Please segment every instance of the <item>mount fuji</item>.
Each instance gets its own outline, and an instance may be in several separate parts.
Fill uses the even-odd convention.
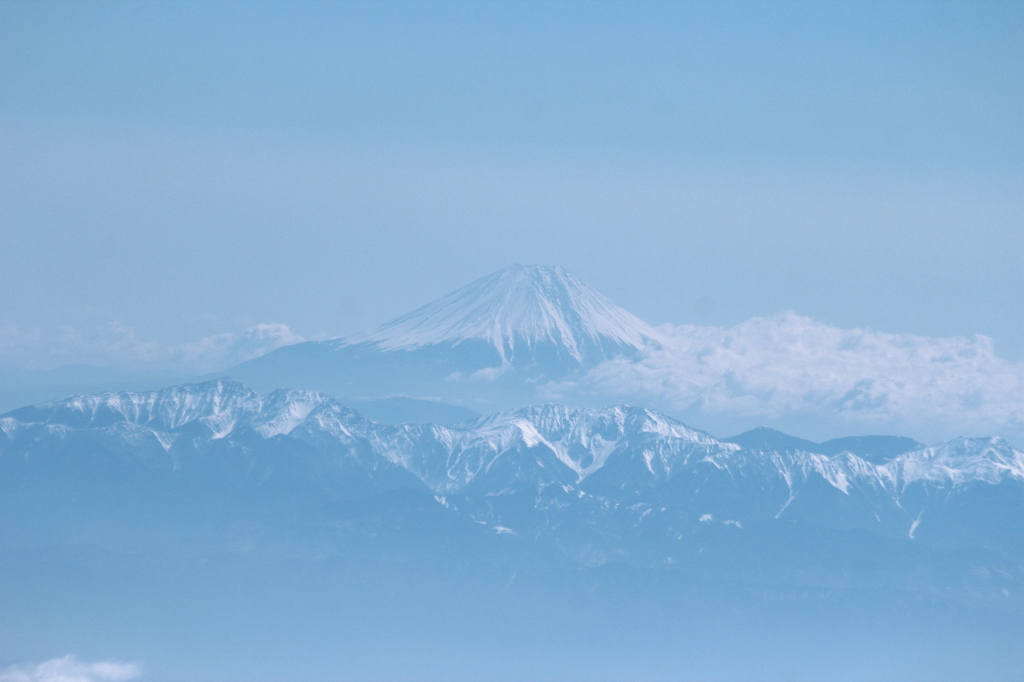
[[[561,267],[513,265],[483,278],[422,307],[351,338],[293,344],[234,367],[223,373],[261,390],[287,387],[324,392],[339,398],[358,401],[378,400],[397,396],[446,400],[489,412],[537,402],[536,388],[544,383],[575,377],[603,361],[623,357],[636,357],[662,343],[657,331]]]

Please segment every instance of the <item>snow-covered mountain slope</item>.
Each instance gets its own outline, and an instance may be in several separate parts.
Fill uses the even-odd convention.
[[[288,433],[307,420],[316,408],[327,405],[329,401],[322,395],[307,391],[279,390],[266,395],[259,395],[236,381],[219,379],[204,384],[177,386],[150,392],[114,392],[85,396],[80,396],[15,410],[0,418],[4,431],[13,434],[22,424],[37,424],[51,427],[84,428],[104,428],[119,423],[146,428],[156,433],[171,433],[184,427],[195,425],[206,426],[212,440],[223,438],[242,428],[252,429],[265,438]]]
[[[475,471],[454,477],[468,482],[494,465],[494,460],[513,451],[550,452],[568,481],[578,484],[614,460],[638,456],[651,479],[668,480],[685,464],[701,464],[736,475],[745,470],[770,470],[787,479],[795,472],[817,472],[844,494],[852,481],[871,479],[896,492],[914,483],[960,486],[975,482],[997,484],[1006,480],[1024,481],[1024,455],[1000,438],[962,438],[904,453],[883,464],[874,464],[848,451],[833,456],[792,448],[745,448],[733,442],[720,442],[708,434],[647,409],[619,405],[601,409],[547,405],[527,407],[493,414],[457,426],[376,424],[321,393],[281,389],[262,396],[232,379],[219,379],[210,382],[139,393],[125,392],[83,396],[17,409],[0,417],[0,424],[8,445],[25,432],[44,428],[51,431],[102,430],[120,423],[167,435],[201,425],[210,441],[250,432],[264,439],[301,433],[341,439],[364,438],[381,457],[415,470],[417,460],[428,460],[442,450],[445,471]],[[475,465],[467,468],[466,457],[491,453]],[[458,491],[448,483],[436,483],[447,492]]]
[[[226,374],[264,391],[283,386],[320,391],[345,400],[376,400],[397,396],[448,400],[479,412],[506,409],[536,402],[538,385],[578,375],[605,360],[637,356],[661,344],[660,333],[560,267],[523,266],[515,265],[483,278],[421,308],[354,337],[284,347],[228,370]]]
[[[75,397],[0,415],[0,479],[15,462],[64,462],[58,466],[117,467],[127,461],[175,476],[214,476],[263,487],[274,470],[316,487],[324,496],[397,486],[419,486],[441,497],[463,497],[462,508],[474,518],[496,526],[557,527],[566,513],[596,529],[612,517],[678,526],[718,518],[744,525],[789,521],[828,526],[859,527],[901,537],[936,531],[933,521],[971,496],[980,496],[976,523],[990,526],[987,531],[961,527],[956,533],[1001,538],[1022,521],[1006,517],[1009,509],[1024,507],[1024,454],[999,439],[961,439],[905,453],[878,465],[847,451],[833,456],[796,449],[747,448],[724,442],[650,410],[625,406],[591,409],[544,405],[497,413],[457,426],[373,423],[321,393],[280,390],[261,396],[236,381],[222,380],[143,393],[114,393]],[[523,516],[523,503],[531,510],[529,519]]]
[[[650,480],[665,477],[682,458],[701,457],[723,450],[738,450],[737,446],[719,443],[708,435],[644,409],[622,406],[599,409],[571,408],[559,405],[545,405],[518,409],[487,416],[456,428],[432,427],[412,432],[411,427],[375,428],[371,436],[376,450],[415,473],[436,492],[446,494],[477,491],[495,493],[522,485],[547,485],[576,486],[603,467],[611,459],[633,458],[641,440],[658,440],[664,444],[660,458],[642,456]]]
[[[1024,482],[1024,455],[1000,438],[960,439],[903,453],[884,464],[874,464],[848,451],[832,457],[799,449],[748,448],[722,441],[650,410],[622,405],[599,409],[546,405],[520,408],[483,417],[458,426],[377,424],[324,395],[310,391],[278,390],[263,396],[230,379],[141,393],[110,393],[77,397],[19,409],[0,417],[6,450],[28,432],[102,431],[117,425],[139,427],[168,438],[181,431],[211,441],[252,433],[265,440],[283,436],[331,438],[340,443],[361,439],[380,457],[412,471],[436,492],[453,493],[493,468],[502,457],[534,458],[551,456],[550,479],[577,485],[612,463],[635,459],[652,481],[666,481],[680,474],[686,466],[706,467],[733,475],[775,476],[790,481],[816,474],[845,495],[852,485],[868,482],[896,494],[916,482],[950,488],[980,482],[993,485],[1009,480]],[[442,478],[435,480],[430,472],[443,472]]]
[[[560,267],[513,265],[483,278],[414,311],[386,323],[367,333],[342,341],[343,346],[369,342],[384,350],[409,350],[442,343],[458,344],[478,339],[494,347],[503,362],[512,362],[518,354],[529,353],[539,345],[549,344],[563,350],[570,357],[581,363],[603,359],[626,350],[638,351],[659,343],[659,334],[651,327]]]
[[[940,485],[963,486],[978,482],[996,484],[1008,479],[1024,482],[1024,454],[1014,448],[1001,438],[958,438],[942,444],[913,451],[894,459],[885,467],[903,487],[918,482],[927,482]]]

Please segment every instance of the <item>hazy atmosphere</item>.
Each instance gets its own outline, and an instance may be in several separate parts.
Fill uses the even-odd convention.
[[[1000,357],[978,372],[1009,375],[1002,393],[982,400],[1021,404],[1024,349],[1024,165],[1023,12],[1019,3],[927,3],[410,4],[258,3],[2,3],[0,27],[0,194],[5,238],[0,271],[0,363],[9,372],[81,365],[187,374],[219,371],[279,344],[358,333],[511,263],[560,264],[650,324],[727,327],[790,311],[841,333],[888,333],[892,345],[956,345]],[[977,394],[977,377],[963,376],[962,394]]]
[[[169,362],[146,348],[177,347],[263,323],[281,323],[307,339],[359,332],[511,263],[561,264],[649,323],[729,325],[790,310],[833,325],[929,336],[990,336],[1000,355],[1018,362],[1024,353],[1023,184],[1024,168],[1023,12],[1019,3],[725,3],[650,4],[350,3],[2,3],[0,51],[2,153],[4,361],[18,367]]]
[[[884,434],[940,449],[957,437],[997,438],[1012,461],[1024,443],[1024,4],[1017,2],[0,2],[0,413],[77,394],[150,389],[217,379],[216,396],[232,394],[259,433],[290,434],[264,424],[273,389],[320,391],[325,397],[299,400],[302,420],[330,397],[380,424],[343,427],[377,444],[385,422],[455,422],[545,402],[596,410],[620,403],[650,409],[721,439],[765,425],[813,441]],[[144,647],[17,645],[0,649],[1,682],[130,679],[164,659]],[[430,355],[437,368],[418,374],[391,360],[426,353],[425,328],[436,347],[473,348],[474,356]],[[238,679],[244,670],[210,653],[210,667],[164,667],[184,679]],[[184,422],[171,417],[153,433],[167,453]],[[364,662],[365,679],[418,676]],[[526,668],[507,679],[562,679],[555,671]],[[404,466],[442,499],[444,489],[403,458]],[[269,667],[249,679],[287,679],[288,669]],[[583,480],[593,466],[558,456]],[[393,354],[368,356],[367,338]],[[669,664],[639,677],[673,677]],[[309,679],[333,678],[326,662]],[[465,680],[487,669],[466,667]]]

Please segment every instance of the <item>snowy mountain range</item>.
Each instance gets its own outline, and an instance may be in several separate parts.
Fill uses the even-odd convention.
[[[900,453],[881,464],[847,450],[830,456],[798,448],[752,448],[722,441],[650,410],[625,406],[591,409],[544,405],[501,412],[456,426],[375,424],[323,394],[285,389],[261,395],[232,380],[220,380],[144,393],[112,393],[77,397],[13,411],[0,417],[0,483],[8,507],[29,492],[39,501],[53,497],[49,477],[63,471],[60,480],[81,490],[73,497],[84,500],[99,478],[103,487],[121,479],[128,488],[166,491],[187,488],[248,491],[257,496],[293,486],[288,495],[324,509],[339,500],[404,488],[429,494],[438,508],[504,533],[544,538],[564,548],[567,556],[616,557],[638,561],[686,550],[682,536],[713,527],[744,533],[772,533],[785,526],[861,531],[933,547],[988,552],[1019,563],[1024,555],[1024,454],[998,438],[961,439]],[[8,523],[26,517],[9,508],[2,518]],[[20,536],[25,528],[6,527],[6,537]]]
[[[347,400],[372,400],[399,396],[446,400],[483,412],[536,402],[536,388],[548,382],[574,377],[604,361],[622,357],[634,358],[662,343],[657,331],[560,267],[514,265],[483,278],[414,311],[352,338],[289,345],[227,370],[225,374],[266,392],[282,386],[322,391]]]

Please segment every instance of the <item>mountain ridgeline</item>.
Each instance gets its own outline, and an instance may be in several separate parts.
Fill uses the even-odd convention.
[[[896,436],[858,436],[837,438],[821,443],[817,443],[804,439],[794,437],[776,430],[765,427],[759,427],[724,440],[753,450],[791,452],[806,452],[831,456],[848,452],[875,464],[885,464],[897,456],[925,447],[911,438]]]
[[[873,459],[846,450],[827,456],[820,446],[776,447],[762,441],[754,447],[723,441],[647,409],[623,406],[589,409],[550,405],[519,408],[472,420],[458,426],[376,424],[321,393],[287,390],[260,395],[231,380],[219,380],[143,393],[107,393],[19,409],[0,417],[0,482],[5,512],[4,537],[46,537],[50,531],[28,531],[16,505],[39,504],[32,523],[45,524],[68,499],[85,506],[75,513],[81,518],[111,509],[112,499],[128,500],[139,490],[162,492],[139,501],[149,506],[158,498],[175,504],[175,494],[210,492],[202,505],[225,503],[218,490],[243,494],[247,505],[282,505],[301,499],[303,506],[324,510],[340,500],[356,500],[400,489],[427,496],[440,515],[472,521],[501,534],[528,536],[561,548],[567,558],[588,563],[683,561],[705,533],[758,534],[803,527],[841,531],[858,529],[914,545],[987,552],[1007,560],[1024,561],[1024,454],[997,438],[956,440]],[[74,487],[74,495],[57,495],[54,485]],[[96,494],[96,510],[84,502]],[[111,498],[109,486],[125,488]]]

